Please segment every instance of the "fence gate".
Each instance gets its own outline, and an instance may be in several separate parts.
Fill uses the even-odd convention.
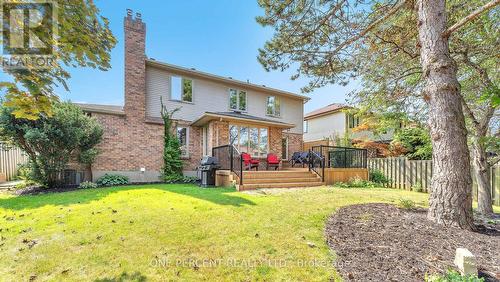
[[[431,182],[433,171],[433,164],[432,160],[409,160],[403,157],[397,157],[393,158],[368,158],[368,166],[370,170],[378,170],[384,174],[389,180],[388,187],[410,190],[412,189],[421,188],[425,192],[430,192],[431,186]],[[496,165],[490,169],[490,179],[492,190],[492,198],[495,205],[500,205],[500,165]],[[473,180],[473,196],[476,201],[477,199],[478,188],[474,173],[471,173]]]

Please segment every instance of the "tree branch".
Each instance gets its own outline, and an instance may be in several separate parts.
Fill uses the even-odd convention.
[[[331,52],[334,53],[334,54],[345,47],[355,42],[367,34],[377,26],[388,18],[395,14],[398,10],[406,4],[407,0],[403,0],[398,3],[390,10],[380,18],[374,21],[370,24],[357,35],[345,41],[339,45],[336,49]],[[496,0],[496,1],[500,1],[500,0]]]
[[[442,36],[445,37],[449,37],[452,33],[460,28],[469,22],[474,20],[479,17],[482,13],[491,9],[499,4],[500,4],[500,0],[493,0],[488,3],[482,6],[467,16],[456,23],[454,24],[444,32],[443,32]]]

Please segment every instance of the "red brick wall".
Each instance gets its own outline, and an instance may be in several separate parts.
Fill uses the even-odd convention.
[[[269,129],[269,152],[273,153],[280,157],[281,157],[282,153],[282,144],[283,132],[281,128],[271,127]]]
[[[292,156],[294,152],[299,152],[303,150],[303,135],[294,133],[283,132],[283,137],[288,137],[288,159]]]

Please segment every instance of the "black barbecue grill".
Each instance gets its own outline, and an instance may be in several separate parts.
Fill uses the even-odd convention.
[[[207,187],[214,186],[215,184],[215,176],[216,170],[220,168],[221,167],[218,162],[217,158],[208,156],[204,156],[206,157],[203,157],[200,163],[199,170],[201,173],[201,181],[200,186],[203,187]]]

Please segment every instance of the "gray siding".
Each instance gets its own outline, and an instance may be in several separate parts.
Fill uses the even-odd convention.
[[[164,70],[148,66],[146,67],[146,108],[147,115],[151,117],[160,117],[160,97],[162,97],[164,104],[170,109],[181,108],[179,112],[175,114],[174,118],[189,121],[193,121],[197,119],[206,112],[224,112],[229,111],[229,96],[228,91],[231,86],[202,79],[193,79],[193,103],[187,103],[170,100],[170,77],[172,74]],[[239,89],[247,91],[247,114],[297,125],[289,132],[302,134],[303,118],[303,101],[299,99],[295,99],[288,97],[280,96],[281,102],[281,118],[270,117],[266,115],[266,100],[269,94],[241,88]]]

